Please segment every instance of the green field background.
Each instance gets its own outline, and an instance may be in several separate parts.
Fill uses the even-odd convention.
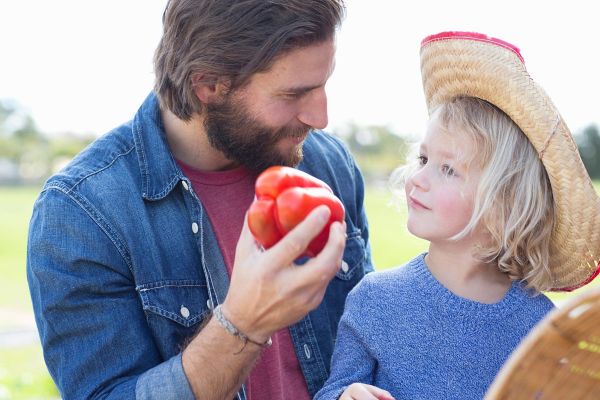
[[[31,306],[25,274],[26,245],[27,231],[32,208],[39,189],[35,187],[0,187],[0,332],[21,329],[33,329]],[[405,227],[405,211],[394,206],[389,191],[384,188],[368,187],[365,206],[369,220],[373,260],[378,271],[404,263],[427,248],[426,242],[410,235]],[[44,365],[39,344],[39,343],[14,346],[0,346],[0,400],[9,399],[57,399],[58,395]],[[571,293],[552,294],[548,295],[557,303],[579,293],[576,291]],[[598,279],[591,284],[598,285]],[[600,185],[596,184],[597,190]]]

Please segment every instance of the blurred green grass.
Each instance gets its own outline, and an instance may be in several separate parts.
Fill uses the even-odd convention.
[[[13,315],[31,315],[31,306],[25,273],[27,231],[33,205],[39,191],[38,187],[0,187],[0,277],[0,312],[9,310]],[[398,208],[391,203],[391,195],[386,188],[369,187],[367,191],[365,205],[369,220],[373,261],[378,271],[403,264],[428,247],[426,242],[411,235],[405,227],[406,210],[402,207]],[[0,347],[0,400],[9,399],[56,399],[58,394],[44,364],[39,343],[10,348]],[[580,292],[576,291],[571,293],[549,293],[554,302],[564,300]],[[13,327],[15,321],[10,318],[0,318],[0,330]],[[595,182],[596,189],[600,192],[600,182]],[[591,285],[600,285],[600,280],[596,279]]]
[[[0,187],[0,277],[0,325],[0,330],[11,331],[32,328],[32,312],[25,272],[27,231],[33,205],[39,191],[38,187]],[[46,369],[39,342],[11,347],[0,346],[0,400],[9,399],[55,399],[60,396]]]
[[[37,187],[0,187],[0,271],[2,278],[2,290],[0,290],[0,306],[15,308],[19,310],[27,310],[31,309],[25,276],[25,262],[27,229],[34,201],[39,190]]]
[[[47,400],[60,398],[58,392],[41,359],[41,350],[39,345],[32,346],[28,345],[5,349],[6,348],[0,348],[0,385],[0,399],[30,399]]]
[[[406,208],[395,204],[392,199],[392,195],[388,189],[381,187],[369,187],[366,194],[365,207],[369,223],[369,229],[372,257],[376,270],[383,270],[406,263],[420,253],[427,249],[427,242],[414,236],[407,230],[405,222],[406,216]]]

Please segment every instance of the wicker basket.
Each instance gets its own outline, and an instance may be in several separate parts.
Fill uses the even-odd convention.
[[[582,292],[564,305],[548,314],[530,333],[513,353],[499,373],[487,393],[485,400],[515,399],[558,400],[600,399],[600,287],[595,287]]]

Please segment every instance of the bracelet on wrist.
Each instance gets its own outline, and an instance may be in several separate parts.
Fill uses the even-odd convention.
[[[247,343],[251,343],[263,348],[272,346],[272,340],[269,336],[268,340],[262,343],[251,339],[246,334],[242,332],[238,329],[224,316],[222,312],[221,305],[219,305],[213,309],[213,314],[218,323],[231,335],[237,337],[244,342],[244,346],[240,352],[244,349]]]

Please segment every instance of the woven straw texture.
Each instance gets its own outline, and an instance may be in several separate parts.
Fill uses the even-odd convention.
[[[421,49],[421,68],[427,105],[430,112],[440,103],[457,96],[469,96],[481,98],[499,107],[517,124],[528,137],[540,155],[549,175],[557,212],[557,222],[553,233],[550,268],[553,276],[553,290],[571,290],[586,283],[594,277],[600,258],[600,200],[593,187],[569,130],[550,99],[539,85],[531,79],[519,57],[512,50],[486,42],[460,39],[447,39],[425,43]]]
[[[486,394],[485,400],[524,399],[551,400],[583,400],[600,399],[600,287],[595,287],[577,296],[562,307],[548,314],[530,333],[513,353],[501,370]]]

